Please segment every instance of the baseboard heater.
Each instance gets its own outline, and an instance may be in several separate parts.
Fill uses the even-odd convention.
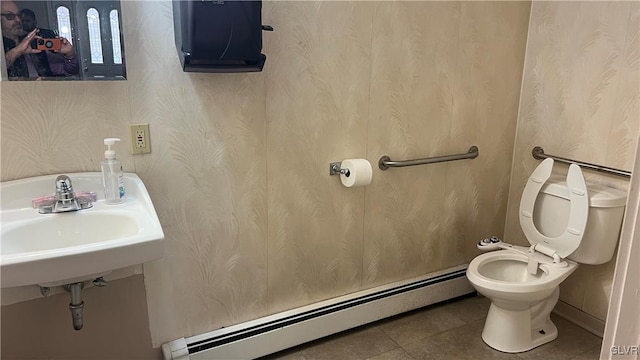
[[[391,316],[475,292],[465,275],[467,265],[462,265],[408,281],[400,282],[362,291],[283,312],[187,338],[181,338],[162,345],[162,351],[164,360],[233,359],[253,359]]]

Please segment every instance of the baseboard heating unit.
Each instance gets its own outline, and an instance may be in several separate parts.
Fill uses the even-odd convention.
[[[252,359],[271,354],[301,344],[362,325],[408,311],[476,292],[465,277],[467,264],[459,266],[408,281],[400,282],[362,291],[283,312],[187,338],[181,338],[162,345],[163,359],[168,360],[212,360]]]

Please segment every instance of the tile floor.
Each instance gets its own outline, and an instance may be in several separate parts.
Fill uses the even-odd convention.
[[[337,334],[261,358],[261,360],[407,360],[430,359],[503,359],[526,360],[540,359],[549,360],[577,360],[598,359],[602,339],[564,319],[552,314],[552,319],[558,328],[559,334],[556,340],[527,352],[516,354],[508,354],[497,351],[484,344],[481,338],[481,333],[490,302],[485,297],[475,296],[430,306],[386,319]]]

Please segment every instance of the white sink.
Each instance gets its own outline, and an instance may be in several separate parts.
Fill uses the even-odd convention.
[[[0,269],[2,288],[30,285],[50,286],[93,279],[114,270],[151,261],[163,256],[163,232],[153,205],[144,184],[136,174],[125,173],[126,202],[116,205],[107,205],[104,199],[101,173],[68,173],[75,192],[94,192],[99,196],[92,208],[64,213],[41,214],[30,205],[33,198],[55,194],[55,181],[57,174],[5,182],[1,184]]]

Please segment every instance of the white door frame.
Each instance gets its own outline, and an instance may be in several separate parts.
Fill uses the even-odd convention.
[[[629,189],[629,194],[619,247],[617,261],[614,276],[612,292],[607,317],[600,359],[640,359],[640,238],[640,140],[639,138]]]

